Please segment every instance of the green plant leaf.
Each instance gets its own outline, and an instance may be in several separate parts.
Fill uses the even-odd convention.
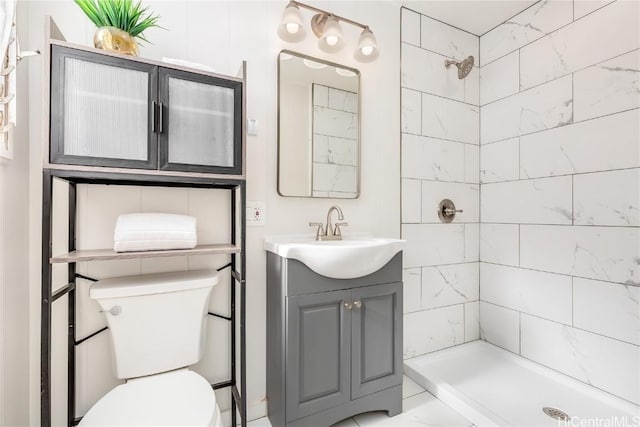
[[[161,16],[149,12],[147,7],[143,7],[140,0],[74,0],[85,14],[97,27],[112,26],[127,32],[132,36],[148,42],[141,34],[149,28],[155,27],[164,28],[157,24]]]

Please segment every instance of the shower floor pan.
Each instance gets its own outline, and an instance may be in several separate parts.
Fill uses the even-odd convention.
[[[640,426],[640,407],[528,360],[483,341],[476,341],[404,361],[404,368],[406,375],[472,422],[480,426]],[[567,414],[570,420],[563,422],[552,418],[543,411],[545,407],[552,409],[547,411],[555,414],[554,408]]]

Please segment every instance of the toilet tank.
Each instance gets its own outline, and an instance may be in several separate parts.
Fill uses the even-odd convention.
[[[123,379],[145,376],[180,368],[194,364],[202,358],[204,351],[208,306],[211,290],[218,282],[218,273],[214,270],[198,270],[194,271],[111,278],[95,282],[90,289],[90,297],[97,301],[107,318],[107,323],[111,333],[117,377]]]

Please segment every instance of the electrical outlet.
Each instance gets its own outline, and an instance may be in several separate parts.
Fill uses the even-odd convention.
[[[246,207],[247,213],[247,226],[264,226],[266,221],[266,213],[265,202],[261,201],[247,201]]]

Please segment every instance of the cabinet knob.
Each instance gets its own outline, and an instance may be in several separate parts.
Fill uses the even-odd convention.
[[[345,309],[350,310],[352,309],[353,305],[351,302],[345,302],[343,303],[345,308]]]
[[[358,309],[362,307],[362,302],[361,300],[357,300],[353,302],[353,305],[356,307],[354,308],[358,308]]]

